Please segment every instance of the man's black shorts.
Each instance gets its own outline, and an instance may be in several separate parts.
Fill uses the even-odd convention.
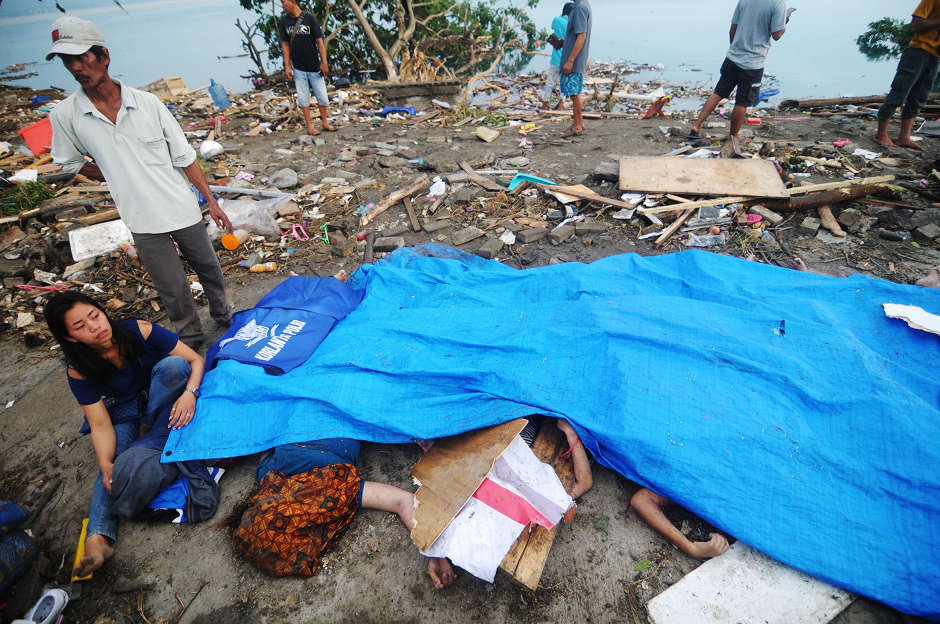
[[[735,102],[737,106],[749,107],[757,105],[764,68],[753,70],[746,70],[739,67],[727,57],[721,67],[721,74],[714,93],[724,98],[728,97],[737,86],[737,91]]]

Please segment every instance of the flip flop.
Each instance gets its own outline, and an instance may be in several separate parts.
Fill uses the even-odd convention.
[[[321,125],[322,130],[326,131],[327,132],[334,132],[338,131],[336,127],[330,126],[329,127]]]
[[[568,138],[574,136],[582,136],[584,131],[577,132],[572,128],[574,127],[570,127],[562,133],[561,138]]]
[[[696,133],[692,131],[691,130],[687,136],[686,134],[685,140],[689,141],[693,141],[700,140],[704,138],[701,134],[702,133]]]

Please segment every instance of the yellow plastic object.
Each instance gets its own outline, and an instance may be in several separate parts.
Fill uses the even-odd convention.
[[[73,569],[78,566],[85,552],[85,541],[89,519],[87,518],[83,520],[80,538],[77,547],[73,565]],[[78,577],[73,574],[70,581],[71,582],[90,580],[93,576],[93,572],[84,577]]]
[[[225,249],[232,251],[236,250],[238,247],[248,239],[249,234],[246,230],[238,229],[231,234],[224,234],[221,239],[222,244]]]

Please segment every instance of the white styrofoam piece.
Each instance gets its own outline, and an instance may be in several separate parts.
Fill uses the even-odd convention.
[[[724,624],[742,622],[759,622],[763,624],[824,624],[830,621],[855,600],[856,595],[814,578],[777,561],[738,540],[725,554],[706,562],[648,603],[649,619],[654,624]]]
[[[105,254],[115,250],[123,243],[128,242],[133,243],[133,236],[122,220],[119,219],[69,231],[69,240],[73,261],[78,262],[85,259]]]
[[[940,316],[929,313],[919,307],[911,305],[903,305],[888,303],[884,303],[883,306],[885,313],[888,317],[903,320],[911,327],[917,329],[940,335]]]
[[[447,557],[454,563],[479,578],[492,583],[500,564],[526,525],[507,516],[477,498],[471,497],[433,544],[423,554],[430,557]],[[572,500],[552,467],[538,460],[522,438],[517,436],[497,460],[487,478],[510,494],[525,499],[543,518],[536,522],[550,528],[559,522],[563,513],[572,505]]]

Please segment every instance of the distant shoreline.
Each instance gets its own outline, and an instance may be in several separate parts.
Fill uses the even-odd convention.
[[[0,27],[12,26],[27,23],[46,20],[50,22],[65,15],[79,17],[84,17],[96,15],[122,12],[121,8],[113,4],[109,6],[71,10],[64,13],[57,11],[6,18],[0,18]],[[129,14],[142,9],[156,9],[175,6],[221,2],[225,0],[154,0],[149,2],[125,4],[124,9]]]

